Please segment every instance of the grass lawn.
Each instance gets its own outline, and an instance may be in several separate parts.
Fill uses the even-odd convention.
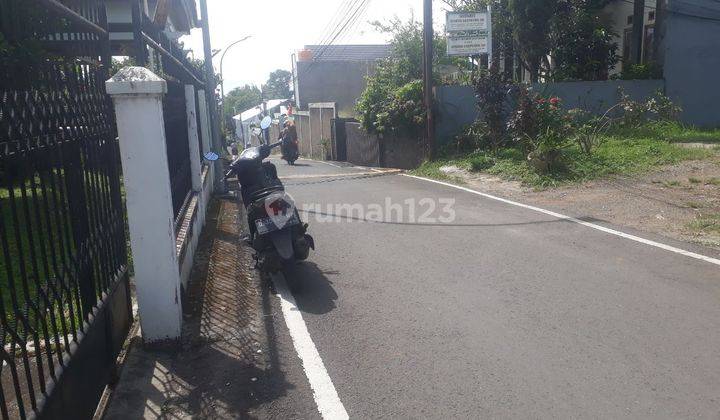
[[[0,288],[2,288],[2,301],[9,323],[14,324],[16,314],[12,304],[14,296],[20,311],[26,311],[31,325],[41,331],[44,329],[37,324],[37,318],[33,310],[26,309],[26,302],[32,301],[48,313],[47,320],[51,324],[50,310],[55,318],[55,325],[46,326],[52,336],[54,326],[60,331],[63,320],[68,325],[65,329],[70,330],[66,309],[69,296],[65,296],[62,303],[51,297],[52,307],[46,308],[43,299],[38,296],[38,287],[47,290],[49,280],[56,278],[51,257],[53,251],[60,269],[63,260],[68,261],[74,246],[61,238],[57,230],[60,214],[54,210],[55,205],[52,190],[49,186],[46,190],[48,197],[44,196],[42,190],[37,186],[35,200],[31,194],[31,180],[25,184],[25,199],[22,198],[22,189],[18,187],[13,189],[14,200],[10,199],[11,191],[7,188],[0,188],[0,215],[4,226],[6,243],[2,245],[0,257]],[[19,269],[23,265],[27,282],[23,282],[23,274]],[[46,216],[46,201],[49,208],[49,224]],[[24,329],[21,324],[16,327],[19,333]],[[15,217],[11,205],[15,201]],[[41,215],[38,221],[36,210]]]
[[[77,297],[78,289],[74,274],[76,253],[67,200],[59,186],[65,182],[61,173],[55,173],[54,182],[46,178],[44,191],[37,174],[34,179],[27,179],[24,185],[12,189],[0,188],[0,215],[4,228],[4,241],[0,242],[0,293],[9,325],[14,325],[18,311],[25,313],[32,328],[42,333],[46,327],[52,337],[54,330],[71,332],[70,304],[73,308],[75,327],[79,326],[83,315]],[[98,197],[107,194],[101,187],[85,182],[87,201],[93,201],[98,205]],[[100,281],[100,263],[93,257],[91,270],[96,281]],[[42,325],[35,311],[28,306],[29,301],[45,313],[46,325]],[[42,296],[43,291],[51,302],[49,307]],[[14,329],[21,331],[25,328],[19,323]],[[17,305],[17,312],[13,305],[13,297]]]
[[[418,175],[441,179],[455,180],[441,171],[441,167],[451,165],[473,172],[481,172],[498,176],[504,179],[521,181],[525,185],[542,188],[587,181],[612,175],[628,175],[645,172],[661,165],[671,164],[686,160],[702,159],[720,154],[720,130],[704,130],[683,127],[677,124],[650,124],[636,129],[616,130],[605,135],[601,144],[595,148],[590,155],[584,154],[576,144],[563,149],[561,168],[549,174],[538,174],[528,165],[524,155],[516,149],[504,149],[494,153],[480,151],[462,156],[452,156],[424,163],[413,172]],[[694,148],[682,147],[678,143],[718,143],[712,148]]]

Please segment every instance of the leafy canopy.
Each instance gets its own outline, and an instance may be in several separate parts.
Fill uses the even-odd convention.
[[[386,22],[377,21],[372,23],[378,31],[390,34],[392,50],[389,57],[378,62],[375,73],[367,79],[367,87],[359,99],[356,109],[364,129],[372,133],[382,133],[388,131],[399,131],[405,134],[413,135],[418,134],[425,121],[425,113],[423,105],[422,78],[423,51],[422,24],[412,18],[407,21],[403,21],[396,17]],[[451,65],[462,68],[470,64],[466,61],[446,57],[446,38],[436,34],[433,41],[433,65]]]
[[[443,0],[454,10],[484,10],[488,4],[493,8],[493,54],[512,57],[517,53],[523,68],[529,72],[532,80],[536,82],[543,67],[545,79],[558,81],[565,80],[598,80],[607,79],[608,70],[617,63],[616,46],[609,25],[600,19],[600,11],[610,0]],[[553,58],[553,67],[549,69],[548,56]]]
[[[293,95],[292,91],[290,87],[292,79],[292,74],[288,70],[279,69],[270,73],[268,80],[262,87],[263,94],[266,99],[290,99]]]
[[[244,86],[236,88],[225,95],[224,106],[225,115],[235,115],[251,108],[261,103],[262,97],[260,89],[256,86],[252,85],[244,85]]]

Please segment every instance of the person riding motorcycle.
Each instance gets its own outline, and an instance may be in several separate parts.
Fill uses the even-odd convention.
[[[284,126],[279,138],[283,140],[283,144],[281,147],[282,159],[286,160],[292,166],[299,156],[298,136],[296,128],[292,121],[288,120],[283,124]]]

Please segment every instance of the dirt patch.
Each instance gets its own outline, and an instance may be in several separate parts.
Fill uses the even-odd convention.
[[[720,213],[720,157],[700,161],[689,161],[665,167],[644,175],[632,177],[620,177],[538,191],[523,186],[516,182],[511,182],[487,175],[474,174],[455,167],[447,167],[440,169],[449,175],[458,177],[472,187],[485,192],[526,203],[559,210],[575,217],[588,217],[606,221],[618,226],[624,226],[706,246],[715,250],[720,250],[720,231],[717,224],[708,226],[707,220],[717,220]]]

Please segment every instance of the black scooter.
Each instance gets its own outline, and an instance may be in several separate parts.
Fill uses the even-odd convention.
[[[241,187],[241,196],[247,215],[251,243],[256,252],[256,264],[261,271],[272,273],[282,270],[287,264],[307,259],[310,249],[314,249],[314,240],[307,232],[308,225],[302,221],[291,197],[285,192],[284,187],[277,175],[277,168],[270,162],[264,162],[274,148],[283,145],[282,141],[269,145],[262,145],[245,149],[230,164],[224,179],[236,175]],[[212,152],[205,155],[207,160],[217,160],[218,156]]]

